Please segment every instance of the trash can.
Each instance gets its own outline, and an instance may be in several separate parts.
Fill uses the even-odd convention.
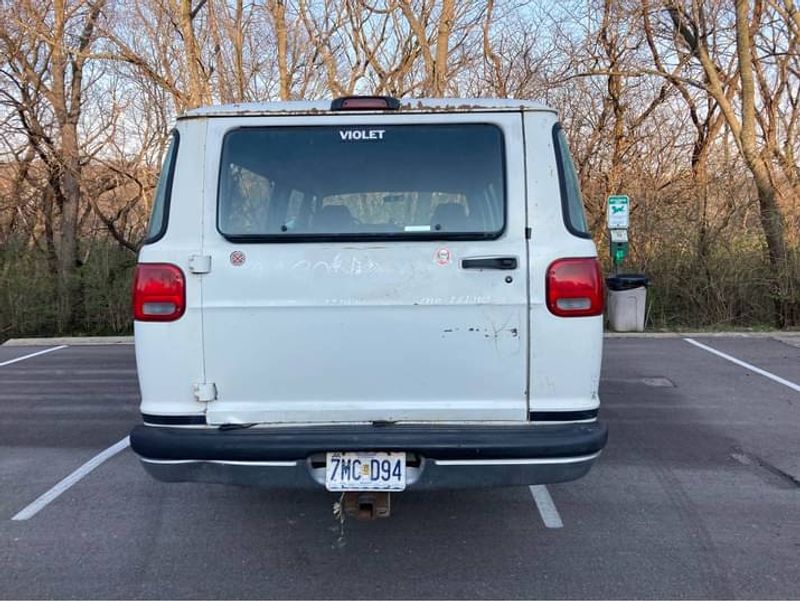
[[[645,323],[647,287],[650,279],[641,274],[618,274],[606,278],[607,292],[607,317],[611,329],[617,332],[643,332]]]

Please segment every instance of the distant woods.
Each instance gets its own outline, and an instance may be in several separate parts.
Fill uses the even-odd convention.
[[[654,281],[650,322],[652,326],[800,326],[800,6],[790,0],[245,0],[0,0],[0,338],[21,334],[126,332],[129,272],[142,239],[161,158],[175,115],[208,103],[325,98],[363,93],[399,96],[494,96],[543,100],[559,109],[580,172],[590,225],[605,254],[605,196],[625,192],[633,198],[631,268],[647,271]]]

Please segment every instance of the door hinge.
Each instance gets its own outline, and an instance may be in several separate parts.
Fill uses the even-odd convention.
[[[211,268],[211,255],[190,255],[189,260],[189,269],[191,273],[202,274],[210,272]]]
[[[526,227],[525,230],[525,236],[527,240],[530,240],[531,238],[532,232],[532,228],[530,227]]]
[[[193,384],[193,391],[196,401],[201,402],[208,402],[216,400],[217,396],[217,389],[215,383],[211,382],[209,383],[197,383]]]

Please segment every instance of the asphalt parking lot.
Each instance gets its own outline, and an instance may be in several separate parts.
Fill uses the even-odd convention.
[[[342,541],[331,508],[336,496],[326,492],[283,493],[200,484],[162,484],[148,478],[124,443],[105,461],[25,519],[13,519],[64,478],[124,438],[139,418],[133,346],[0,347],[0,598],[598,598],[797,598],[800,590],[800,338],[695,337],[704,349],[681,338],[609,338],[605,344],[601,416],[610,425],[610,444],[591,474],[578,482],[547,486],[553,502],[549,515],[526,488],[461,492],[408,492],[394,497],[391,518],[370,523],[346,521]]]

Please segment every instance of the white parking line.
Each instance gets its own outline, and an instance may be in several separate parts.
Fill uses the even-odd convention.
[[[0,367],[2,367],[31,358],[48,353],[58,350],[63,349],[68,347],[68,345],[62,345],[46,349],[26,355],[0,363]]]
[[[800,385],[794,383],[753,365],[724,353],[704,344],[698,342],[691,338],[684,338],[685,341],[695,346],[729,361],[783,385],[800,393]]]
[[[533,497],[543,522],[547,528],[563,528],[563,523],[560,516],[546,485],[531,485],[529,488]]]
[[[85,463],[66,477],[11,518],[16,521],[27,520],[34,516],[45,507],[104,462],[129,446],[129,440],[128,436],[100,453]]]

